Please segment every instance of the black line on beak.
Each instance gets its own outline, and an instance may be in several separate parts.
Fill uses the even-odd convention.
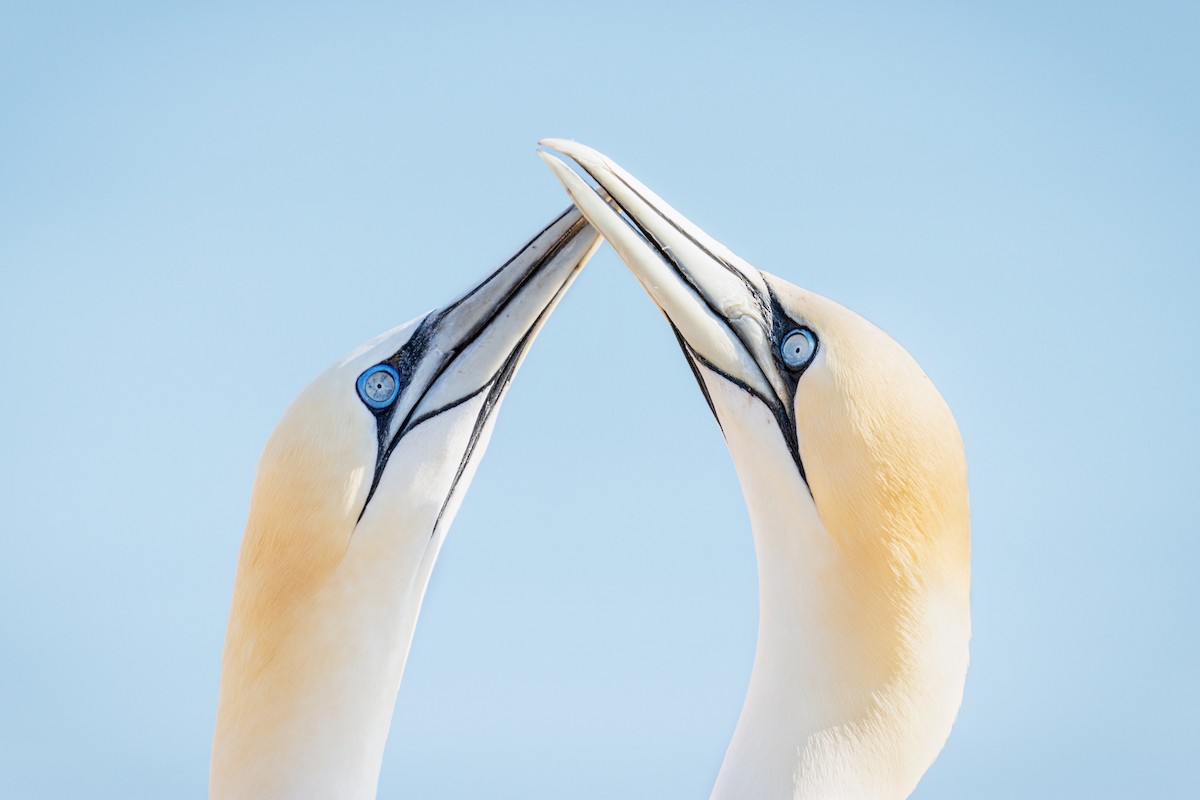
[[[440,317],[449,313],[483,289],[502,273],[518,258],[523,254],[549,229],[557,224],[574,210],[574,205],[566,209],[540,232],[535,235],[517,250],[516,253],[475,286],[441,310]],[[562,239],[555,243],[552,247],[556,253],[560,248],[563,241],[572,239],[581,227],[587,224],[586,220],[581,217],[580,223],[569,228]],[[536,266],[514,287],[513,294],[527,280],[528,276],[537,270]]]
[[[481,438],[483,428],[494,411],[516,372],[519,361],[531,342],[533,337],[565,290],[567,282],[565,282],[548,302],[508,356],[499,370],[485,385],[488,389],[488,394],[481,408],[452,483],[431,530],[430,537],[435,536],[442,518],[455,492]],[[420,421],[435,415],[432,413]]]
[[[706,384],[696,364],[696,355],[673,322],[667,317],[668,323],[682,351],[686,361],[698,385],[713,416],[724,436],[724,429]]]
[[[373,480],[357,520],[361,520],[378,487],[390,456],[404,436],[421,424],[473,398],[492,385],[503,372],[509,362],[477,389],[458,399],[419,417],[413,418],[422,399],[445,373],[461,353],[486,332],[498,316],[509,306],[531,279],[589,224],[581,215],[577,223],[568,228],[523,274],[503,298],[449,350],[421,393],[413,402],[391,441],[385,442],[396,404],[375,413],[379,446]],[[420,324],[409,341],[385,361],[396,369],[406,390],[409,384],[404,379],[415,373],[417,365],[427,356],[432,333],[451,311],[489,283],[518,257],[549,228],[572,211],[568,209],[518,250],[516,254],[474,288],[447,306],[430,314]],[[520,353],[529,341],[529,332],[535,329],[545,317],[546,312],[561,295],[567,282],[566,278],[550,301],[515,346],[514,353]],[[455,485],[462,474],[463,466],[455,479]],[[473,434],[471,449],[477,437]],[[578,266],[568,276],[576,274]],[[485,403],[485,409],[495,404]]]
[[[637,197],[661,219],[691,242],[705,254],[736,277],[759,304],[761,308],[766,309],[766,304],[761,292],[745,275],[742,271],[732,265],[722,257],[713,252],[703,243],[683,228],[674,220],[666,216],[660,209],[620,175],[613,170],[611,175]],[[633,215],[625,210],[625,215],[637,228],[644,238],[656,243],[655,239]],[[612,197],[612,193],[604,185],[602,180],[585,165],[577,161],[576,162],[586,173]],[[689,286],[699,289],[688,277]],[[680,266],[667,256],[669,261],[677,267]],[[659,247],[658,249],[666,255],[665,248]],[[619,202],[613,196],[613,202],[620,206]],[[724,316],[713,309],[718,316]]]
[[[768,398],[741,380],[718,368],[693,349],[668,317],[669,322],[713,414],[717,416],[713,401],[696,367],[697,361],[763,402],[772,411],[801,478],[809,490],[806,471],[799,453],[797,428],[790,412],[791,403],[784,400],[772,388],[772,397]],[[719,256],[664,214],[660,209],[614,171],[611,175],[650,208],[665,222],[694,244],[706,255],[738,278],[758,305],[760,314],[774,345],[777,337],[773,334],[776,327],[775,313],[778,303],[773,294],[768,298],[738,269]],[[713,306],[706,294],[688,272],[636,217],[630,213],[613,196],[613,201],[629,224],[676,274],[680,280],[690,287],[699,299],[728,330],[755,362],[754,350],[720,310]],[[584,163],[574,161],[602,188],[612,196],[601,177],[592,172]],[[765,378],[767,368],[783,373],[775,363],[768,366],[757,364]],[[785,378],[792,391],[794,397],[796,382]],[[725,433],[718,416],[718,424]]]

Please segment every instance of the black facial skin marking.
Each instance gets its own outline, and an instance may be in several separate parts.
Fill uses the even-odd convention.
[[[724,430],[701,376],[696,368],[695,363],[703,364],[706,368],[722,377],[763,402],[772,413],[783,437],[801,478],[807,487],[808,483],[806,471],[799,452],[797,427],[791,411],[797,381],[791,383],[789,395],[786,401],[773,396],[768,397],[757,391],[741,380],[731,375],[710,362],[694,350],[682,338],[677,336],[697,380],[719,425]]]
[[[688,365],[712,414],[723,434],[724,429],[707,387],[700,373],[696,362],[696,358],[691,349],[674,323],[667,319]]]
[[[764,298],[761,291],[741,272],[661,212],[634,187],[614,173],[614,177],[649,207],[665,222],[694,244],[706,255],[739,279],[756,303],[761,317],[771,330],[772,354],[775,364],[759,366],[763,369],[774,368],[783,378],[788,387],[788,397],[767,396],[751,387],[744,381],[718,368],[690,347],[672,322],[674,334],[717,422],[721,425],[711,398],[696,365],[700,363],[761,401],[770,409],[777,422],[801,478],[808,487],[806,471],[799,452],[797,427],[793,415],[795,391],[800,377],[808,366],[796,369],[783,365],[778,352],[778,344],[787,333],[801,326],[786,314],[768,283],[768,297]],[[713,305],[686,268],[650,232],[625,210],[621,209],[623,218],[660,257],[726,327],[749,354],[755,352],[736,327],[730,324],[723,313]],[[579,165],[603,188],[604,181],[585,165]]]
[[[477,419],[465,453],[438,518],[439,522],[476,446],[484,425],[510,381],[522,354],[532,339],[531,332],[536,330],[565,288],[565,282],[550,300],[526,333],[519,340],[496,373],[483,382],[479,388],[437,409],[415,416],[421,398],[416,398],[409,407],[408,415],[400,424],[394,437],[387,441],[399,398],[409,387],[418,366],[428,357],[433,334],[449,313],[486,286],[542,235],[544,231],[532,239],[512,257],[472,290],[444,308],[433,312],[420,322],[410,339],[394,354],[382,362],[395,368],[400,377],[400,391],[391,405],[382,409],[367,407],[376,417],[378,449],[373,479],[358,520],[362,518],[378,487],[390,456],[404,436],[421,424],[468,401],[486,391],[488,395]],[[569,244],[587,223],[581,218],[530,265],[504,297],[448,350],[422,392],[422,397],[427,394],[458,357],[486,332],[491,324],[511,303],[534,276]],[[569,208],[547,227],[551,227],[569,213]]]
[[[772,353],[780,373],[789,386],[793,400],[800,377],[813,362],[821,347],[820,337],[806,324],[791,318],[783,308],[769,282],[764,275],[764,280],[767,285],[770,302],[771,313],[769,318],[772,325]],[[806,329],[813,334],[814,348],[808,360],[800,366],[792,366],[784,363],[779,347],[789,333],[800,328]]]

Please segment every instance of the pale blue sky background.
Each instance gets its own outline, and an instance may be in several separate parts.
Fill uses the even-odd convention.
[[[0,797],[192,798],[203,795],[228,600],[256,456],[278,416],[306,381],[358,343],[451,297],[505,257],[567,204],[562,189],[532,153],[541,136],[575,137],[609,154],[750,262],[844,303],[891,332],[925,367],[953,407],[967,443],[973,508],[975,640],[964,707],[945,751],[918,789],[918,799],[1200,797],[1197,613],[1197,347],[1193,321],[1200,282],[1200,11],[1195,3],[795,4],[478,4],[206,4],[183,9],[151,3],[4,3],[0,31],[0,520]],[[743,503],[720,434],[656,310],[606,247],[548,323],[507,399],[493,440],[436,569],[400,697],[380,786],[383,798],[706,798],[737,715],[752,659],[756,610],[753,552]]]

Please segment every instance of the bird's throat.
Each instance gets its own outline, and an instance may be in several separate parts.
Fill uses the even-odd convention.
[[[936,574],[920,585],[899,581],[887,547],[851,548],[826,529],[807,485],[800,478],[782,437],[763,437],[774,423],[769,410],[744,394],[725,392],[713,381],[713,394],[751,517],[758,563],[760,615],[756,654],[747,696],[712,798],[906,798],[942,747],[959,704],[965,675],[969,622],[956,616],[966,606],[941,595],[955,592],[954,585],[940,586]]]
[[[225,649],[210,781],[210,795],[215,798],[299,797],[373,798],[397,695],[428,580],[445,534],[458,509],[462,494],[473,475],[476,461],[470,461],[460,477],[456,458],[431,463],[415,458],[399,458],[390,466],[387,478],[397,484],[376,497],[350,537],[339,536],[336,557],[295,559],[296,550],[334,552],[316,545],[330,526],[321,519],[269,513],[263,509],[303,508],[302,499],[277,497],[279,485],[257,485],[241,553]],[[464,453],[473,431],[471,414],[456,421],[448,414],[414,430],[406,445]],[[492,426],[486,425],[479,453],[485,446]]]

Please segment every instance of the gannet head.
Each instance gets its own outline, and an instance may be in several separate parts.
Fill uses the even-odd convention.
[[[541,153],[587,218],[610,242],[667,318],[730,447],[754,525],[760,577],[761,615],[756,666],[745,708],[715,795],[760,796],[906,796],[941,748],[961,701],[969,636],[969,528],[965,464],[961,439],[948,406],[913,358],[886,333],[839,304],[754,268],[703,232],[612,161],[575,141],[548,140],[541,143],[572,158],[616,202],[616,211],[558,158]]]
[[[272,433],[260,460],[239,561],[225,650],[211,777],[212,796],[373,796],[386,734],[415,622],[433,561],[488,441],[498,407],[531,342],[600,239],[573,207],[480,283],[451,302],[367,342],[321,374],[298,395]]]
[[[485,448],[490,424],[515,372],[546,319],[600,240],[573,207],[526,245],[512,259],[458,298],[363,344],[313,380],[292,403],[267,442],[256,478],[251,515],[281,516],[272,527],[290,531],[294,541],[279,556],[306,560],[308,570],[334,566],[359,534],[418,516],[427,523],[423,530],[431,539],[468,471]],[[446,486],[435,490],[430,481],[441,475]],[[438,427],[437,436],[422,436],[423,429]]]

